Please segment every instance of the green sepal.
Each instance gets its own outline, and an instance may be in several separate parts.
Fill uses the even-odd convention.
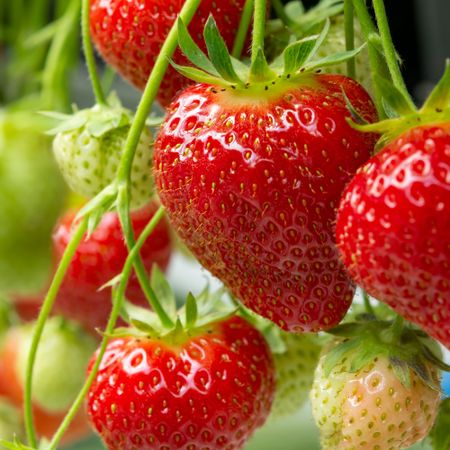
[[[413,108],[408,100],[400,90],[389,81],[385,79],[377,74],[375,74],[374,79],[375,83],[379,86],[380,91],[381,91],[384,104],[388,105],[388,110],[386,110],[388,117],[392,117],[392,112],[394,111],[397,117],[414,113],[415,109]]]
[[[41,440],[36,448],[31,447],[22,443],[16,437],[12,442],[2,439],[0,439],[0,446],[2,446],[7,449],[12,450],[46,450],[49,446],[50,442],[46,439],[45,438]]]
[[[98,287],[98,291],[101,291],[110,288],[114,288],[118,286],[119,285],[122,278],[122,274],[120,273],[105,283],[99,288]]]
[[[422,108],[422,111],[429,111],[440,112],[446,109],[450,109],[450,59],[446,59],[446,65],[444,73],[442,77],[438,83],[434,88],[427,99]]]
[[[326,377],[329,377],[332,371],[337,365],[341,363],[346,356],[360,347],[362,342],[362,339],[358,337],[346,340],[340,343],[331,349],[325,356],[323,367],[324,373]]]
[[[369,125],[369,121],[368,123],[359,113],[353,105],[347,95],[343,87],[341,87],[341,91],[347,108],[350,113],[352,120],[353,121],[348,121],[351,123],[349,124],[362,125]]]
[[[218,29],[214,18],[210,15],[206,23],[204,30],[204,37],[206,46],[208,51],[208,55],[212,64],[217,71],[226,81],[240,85],[244,84],[235,71],[226,45]]]
[[[359,47],[350,51],[339,52],[314,61],[304,66],[305,70],[312,70],[330,66],[334,65],[338,65],[351,59],[358,55],[361,51],[366,45],[365,43]]]
[[[184,23],[180,17],[177,22],[178,42],[181,50],[190,62],[191,62],[197,67],[204,71],[217,77],[221,76],[220,75],[214,66],[202,50],[198,46],[194,41],[190,35]]]
[[[411,385],[411,368],[407,362],[399,358],[391,357],[389,361],[396,376],[398,378],[402,385],[409,389],[410,389]]]
[[[303,65],[308,59],[310,54],[314,48],[318,36],[309,36],[290,45],[285,49],[282,55],[284,63],[284,67],[283,74],[286,75],[296,73]]]
[[[450,425],[450,398],[446,398],[441,402],[438,415],[433,428],[430,433],[429,437],[431,441],[434,450],[450,450],[450,431],[449,433]]]
[[[156,264],[154,264],[152,269],[150,282],[151,286],[155,293],[155,294],[164,310],[171,320],[175,322],[177,318],[177,314],[176,299],[173,291],[165,276]]]
[[[327,18],[325,21],[324,25],[316,40],[315,44],[313,48],[310,52],[306,61],[311,60],[316,54],[324,42],[329,32],[330,26],[330,20]]]
[[[256,55],[252,63],[250,68],[249,79],[250,82],[263,82],[269,80],[274,80],[277,76],[276,72],[268,65],[264,52],[262,48],[257,48]]]
[[[170,63],[174,69],[178,71],[182,75],[187,78],[199,83],[203,83],[225,87],[229,87],[233,85],[233,83],[231,83],[222,78],[213,76],[202,70],[198,69],[194,67],[177,65],[174,61],[170,61]]]
[[[185,325],[187,329],[189,329],[193,328],[196,324],[198,316],[197,302],[195,298],[191,292],[189,292],[186,299],[185,308]]]

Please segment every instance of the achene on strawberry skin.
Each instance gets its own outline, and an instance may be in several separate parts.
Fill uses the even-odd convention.
[[[347,122],[348,112],[342,90],[361,115],[371,122],[376,119],[375,109],[369,96],[356,81],[341,75],[319,75],[311,73],[302,75],[295,81],[280,78],[267,85],[257,84],[246,89],[218,88],[205,84],[187,88],[172,105],[155,144],[155,178],[160,197],[176,230],[199,261],[216,276],[248,307],[286,330],[295,332],[316,331],[329,328],[341,321],[352,301],[354,289],[339,258],[334,239],[334,224],[338,202],[342,191],[360,165],[368,159],[375,144],[375,135],[362,133],[351,128]]]

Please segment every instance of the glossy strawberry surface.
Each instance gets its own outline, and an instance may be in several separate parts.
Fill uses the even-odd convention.
[[[353,130],[346,121],[349,115],[342,94],[342,87],[357,110],[370,121],[375,119],[375,109],[368,95],[358,83],[346,77],[337,75],[307,75],[301,82],[263,88],[259,97],[216,89],[202,84],[186,89],[172,105],[155,144],[155,178],[161,200],[175,229],[199,261],[225,284],[247,307],[268,318],[284,329],[295,332],[314,331],[329,328],[341,321],[351,303],[355,289],[339,259],[334,237],[334,224],[340,195],[358,167],[369,159],[376,137]]]
[[[119,219],[115,212],[108,212],[103,217],[99,225],[89,238],[81,242],[76,251],[57,296],[55,306],[55,311],[63,316],[76,320],[89,328],[105,327],[111,308],[111,288],[99,290],[106,283],[121,273],[123,266],[128,255]],[[141,255],[146,269],[150,273],[152,267],[155,263],[163,270],[167,267],[171,253],[171,246],[170,233],[167,222],[163,219],[158,225],[141,249]],[[58,261],[62,256],[66,247],[72,236],[73,230],[72,224],[74,217],[74,213],[68,213],[60,222],[53,235],[54,247]],[[152,203],[144,208],[131,213],[131,220],[136,239],[153,216],[158,207],[156,203]],[[144,306],[148,305],[144,294],[140,287],[137,275],[133,272],[130,278],[125,296],[130,301]]]
[[[442,125],[419,127],[404,133],[371,159],[357,174],[346,190],[341,203],[337,223],[337,237],[344,261],[351,275],[369,294],[386,303],[405,318],[417,324],[450,349],[450,142],[450,123]]]
[[[109,343],[98,373],[88,395],[88,413],[91,421],[109,450],[200,449],[241,449],[255,429],[263,425],[270,410],[275,387],[273,362],[263,336],[252,326],[239,317],[211,324],[189,336],[185,335],[179,343],[132,337],[116,338]]]
[[[184,0],[91,0],[90,15],[90,27],[93,41],[104,60],[111,65],[127,80],[139,89],[143,89],[162,46],[184,3]],[[225,1],[209,0],[202,0],[189,28],[190,32],[195,41],[205,50],[203,39],[203,29],[207,19],[211,13],[217,22],[219,29],[227,45],[231,50],[235,37],[245,0],[229,0]],[[158,100],[163,106],[167,106],[176,94],[183,88],[192,83],[177,72],[170,66],[164,77],[158,95]],[[187,61],[178,49],[174,56],[174,62],[185,65]]]

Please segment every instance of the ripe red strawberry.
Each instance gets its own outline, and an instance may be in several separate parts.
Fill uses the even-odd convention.
[[[405,387],[396,376],[393,367],[385,357],[377,358],[355,373],[350,373],[348,363],[337,364],[328,377],[323,372],[323,356],[317,369],[311,396],[314,417],[321,432],[321,441],[323,450],[366,448],[383,450],[408,448],[426,437],[433,426],[439,407],[440,393],[427,385],[415,373],[411,372],[411,388]],[[436,380],[438,376],[435,370]]]
[[[143,89],[162,45],[169,31],[176,19],[184,2],[183,0],[91,0],[90,15],[90,26],[92,38],[99,52],[105,61],[112,66],[127,80],[139,89]],[[229,0],[225,1],[203,0],[200,5],[189,28],[196,41],[200,44],[202,40],[203,28],[208,17],[211,13],[216,19],[229,49],[232,47],[245,0]],[[191,82],[170,67],[165,75],[158,94],[158,100],[163,106],[167,106],[176,94]],[[186,60],[178,49],[174,56],[174,60],[180,64],[185,64]]]
[[[111,287],[99,291],[101,287],[121,272],[128,253],[124,240],[118,216],[115,212],[108,212],[103,217],[97,229],[78,247],[58,294],[55,305],[55,311],[67,317],[78,321],[91,329],[95,327],[105,327],[111,308]],[[167,267],[171,253],[171,246],[170,233],[167,223],[163,218],[140,251],[146,269],[150,272],[152,265],[156,264],[163,270]],[[74,213],[68,213],[60,222],[54,233],[53,239],[56,256],[59,260],[72,236],[72,222],[74,217]],[[137,238],[157,210],[157,204],[153,202],[145,207],[131,213],[131,222]],[[126,293],[127,297],[131,302],[143,305],[147,304],[145,296],[140,287],[136,274],[132,273]]]
[[[109,344],[96,379],[91,387],[88,397],[88,413],[91,421],[109,450],[141,450],[153,448],[175,449],[225,448],[230,450],[242,448],[254,431],[264,423],[269,413],[274,392],[274,370],[270,352],[263,336],[252,326],[241,318],[233,317],[192,330],[189,334],[179,328],[163,338],[153,338],[128,336],[112,340]]]
[[[298,332],[325,329],[339,323],[353,300],[354,287],[345,273],[334,244],[334,225],[337,205],[342,191],[358,167],[368,159],[375,143],[374,135],[366,135],[351,128],[346,121],[349,116],[342,93],[342,89],[361,114],[369,120],[375,120],[376,113],[369,96],[358,83],[344,76],[307,74],[296,82],[279,80],[266,91],[263,86],[255,85],[253,93],[249,87],[247,94],[231,89],[220,90],[210,85],[200,84],[185,90],[172,105],[155,144],[155,178],[160,197],[176,230],[189,248],[202,264],[216,276],[249,308],[273,321],[286,330]]]

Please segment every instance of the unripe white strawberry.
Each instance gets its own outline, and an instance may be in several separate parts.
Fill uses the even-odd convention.
[[[125,145],[132,118],[130,111],[120,106],[113,107],[96,105],[92,108],[78,111],[69,117],[57,115],[63,122],[49,133],[55,134],[53,149],[56,160],[67,183],[74,192],[89,198],[93,197],[114,181]],[[154,192],[154,187],[152,179],[152,168],[153,148],[152,135],[146,127],[142,133],[137,147],[131,170],[131,207],[136,210],[148,203]]]

